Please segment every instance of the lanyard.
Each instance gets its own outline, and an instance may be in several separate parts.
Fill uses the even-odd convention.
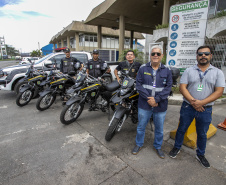
[[[155,97],[156,83],[156,77],[157,69],[155,72],[153,68],[153,86],[152,93],[152,97]]]
[[[208,70],[208,69],[205,71],[203,75],[202,75],[200,70],[198,69],[200,80],[200,84],[202,84],[202,81],[206,74],[207,74]]]

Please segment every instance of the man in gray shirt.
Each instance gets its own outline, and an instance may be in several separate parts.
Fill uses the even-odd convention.
[[[210,165],[204,155],[205,153],[207,137],[206,134],[209,128],[209,126],[212,120],[212,106],[215,100],[222,96],[224,90],[225,84],[225,78],[223,72],[217,68],[214,67],[209,63],[212,58],[212,52],[210,46],[202,46],[197,49],[197,60],[198,64],[187,69],[183,74],[180,81],[180,91],[184,97],[184,101],[182,104],[180,112],[180,123],[177,130],[174,147],[169,154],[170,157],[175,158],[180,151],[181,146],[183,142],[185,132],[188,128],[195,117],[196,122],[197,142],[196,159],[206,168],[210,168]]]

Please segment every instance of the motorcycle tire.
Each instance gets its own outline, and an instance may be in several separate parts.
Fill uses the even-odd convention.
[[[43,111],[49,108],[54,102],[56,98],[56,94],[49,93],[44,96],[40,96],[37,101],[36,106],[37,109],[41,111]]]
[[[23,82],[18,81],[15,86],[14,88],[14,92],[17,94],[21,93],[20,92],[20,90],[24,85],[28,84],[28,81],[21,81]]]
[[[106,133],[105,138],[106,141],[110,141],[113,137],[114,136],[118,125],[121,119],[115,118],[112,120],[112,122],[108,129]]]
[[[70,105],[65,105],[62,111],[60,116],[60,120],[62,124],[68,125],[74,122],[81,114],[84,108],[84,104],[80,104],[77,102],[74,103]],[[66,117],[67,115],[69,118],[68,120]],[[78,108],[76,107],[79,106]]]
[[[34,93],[32,90],[28,89],[26,91],[22,92],[19,93],[16,99],[16,104],[21,107],[27,105],[31,100],[33,96],[33,92]]]

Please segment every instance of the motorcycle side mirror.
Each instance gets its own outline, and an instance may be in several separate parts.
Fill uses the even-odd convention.
[[[44,62],[44,65],[47,67],[52,67],[52,63],[53,64],[51,60],[48,60]]]
[[[78,62],[73,66],[77,69],[81,68],[79,67],[81,66],[79,62]]]
[[[103,63],[101,70],[106,70],[107,66],[108,68],[107,64],[108,63]]]

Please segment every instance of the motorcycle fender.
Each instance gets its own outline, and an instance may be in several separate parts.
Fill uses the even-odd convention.
[[[27,78],[26,79],[25,77],[21,79],[17,82],[22,83],[20,82],[28,81]]]
[[[117,108],[117,109],[115,113],[115,118],[119,119],[123,117],[122,116],[126,113],[127,113],[128,109],[127,109],[124,107],[121,107]]]
[[[78,96],[73,96],[75,97],[71,97],[66,103],[66,105],[70,105],[76,102],[81,100],[82,98]]]
[[[23,92],[27,90],[32,88],[32,86],[28,84],[27,84],[21,88],[20,91],[21,92]]]
[[[44,96],[51,92],[52,94],[54,90],[50,89],[46,89],[45,91],[39,93],[40,96]]]

